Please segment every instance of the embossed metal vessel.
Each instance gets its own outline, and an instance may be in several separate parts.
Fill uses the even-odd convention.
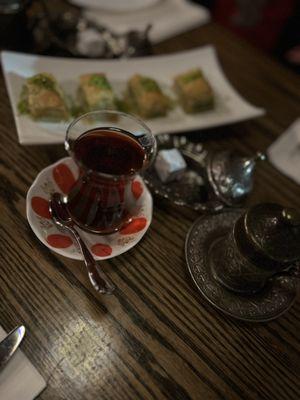
[[[295,300],[297,295],[297,279],[292,279],[289,272],[280,272],[280,278],[272,277],[262,289],[257,292],[249,294],[228,289],[214,277],[212,268],[213,260],[220,246],[220,242],[231,232],[234,224],[246,211],[242,209],[232,208],[224,211],[218,214],[210,214],[204,215],[195,221],[187,235],[185,250],[186,259],[189,272],[197,288],[204,298],[212,305],[227,315],[240,320],[251,322],[263,322],[272,320],[278,317],[284,313],[291,307]],[[218,256],[215,260],[218,262]]]
[[[181,153],[187,164],[187,168],[181,179],[172,182],[164,183],[159,179],[154,167],[148,169],[144,175],[144,180],[152,191],[157,195],[169,200],[177,205],[186,206],[203,213],[212,213],[219,212],[227,206],[240,206],[243,201],[250,194],[253,189],[253,174],[257,161],[265,160],[265,156],[261,152],[252,157],[244,157],[236,153],[224,150],[211,152],[204,148],[203,144],[191,142],[184,136],[179,136],[167,134],[161,134],[156,136],[158,150],[177,148]]]
[[[216,280],[228,289],[243,294],[251,294],[256,293],[265,286],[268,280],[274,276],[290,270],[300,259],[300,213],[294,209],[286,208],[276,204],[270,203],[266,203],[256,205],[240,216],[226,235],[220,238],[214,246],[214,251],[211,252],[211,266],[213,275]]]
[[[253,190],[253,174],[256,162],[265,160],[265,155],[259,152],[253,157],[243,157],[229,151],[224,150],[212,153],[208,155],[206,166],[207,174],[209,182],[217,198],[228,206],[232,206],[240,204],[243,199]]]
[[[203,213],[213,213],[221,211],[225,205],[221,200],[217,199],[207,182],[205,170],[206,166],[206,159],[208,152],[201,143],[195,143],[190,141],[184,136],[179,136],[168,134],[161,134],[156,136],[158,150],[177,148],[184,158],[187,164],[187,169],[179,180],[166,183],[162,182],[156,172],[154,166],[150,167],[143,175],[145,181],[147,185],[152,191],[156,195],[169,200],[176,205],[188,207]]]

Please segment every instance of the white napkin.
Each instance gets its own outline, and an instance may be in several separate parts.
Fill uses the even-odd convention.
[[[12,359],[9,361],[0,374],[0,400],[32,400],[36,398],[46,386],[46,382],[45,381],[36,369],[22,352],[22,351],[18,349]],[[6,334],[0,325],[0,341],[5,338]]]
[[[269,160],[278,170],[292,179],[297,183],[300,184],[300,117],[271,145],[267,151],[268,156]]]
[[[133,29],[144,29],[148,24],[152,24],[152,28],[149,34],[150,39],[153,43],[157,43],[185,31],[210,22],[210,12],[204,7],[190,2],[186,0],[163,0],[156,3],[151,7],[146,8],[130,12],[112,12],[104,10],[88,9],[85,13],[87,17],[102,25],[106,26],[117,33],[123,33]]]

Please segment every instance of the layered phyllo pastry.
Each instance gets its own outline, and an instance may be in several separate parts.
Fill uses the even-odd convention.
[[[185,112],[190,113],[195,113],[210,109],[214,106],[214,97],[212,89],[210,85],[204,76],[200,69],[194,69],[179,75],[174,78],[174,88],[178,96],[181,105]]]
[[[79,80],[80,80],[79,84],[78,95],[81,106],[84,111],[102,110],[106,109],[109,110],[113,110],[117,108],[116,103],[116,99],[113,91],[111,85],[106,77],[104,73],[93,73],[89,74],[85,74],[80,76]]]
[[[65,102],[63,93],[54,76],[48,73],[40,73],[27,79],[22,89],[18,106],[20,112],[29,114],[35,119],[40,119],[53,121],[67,120],[69,117],[69,112]]]
[[[170,101],[168,97],[164,94],[157,82],[153,79],[142,75],[136,74],[128,81],[127,86],[127,91],[125,97],[125,101],[130,111],[135,113],[139,115],[144,118],[151,118],[158,117],[166,115],[170,107]]]

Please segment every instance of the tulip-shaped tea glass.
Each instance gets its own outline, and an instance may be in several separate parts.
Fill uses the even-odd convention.
[[[139,119],[131,115],[115,111],[94,111],[83,115],[71,123],[67,130],[65,145],[66,149],[79,167],[79,178],[69,192],[67,202],[69,211],[75,223],[82,228],[90,232],[105,234],[114,233],[130,221],[136,212],[136,202],[131,190],[131,184],[135,176],[145,170],[154,159],[156,151],[156,140],[148,127]]]

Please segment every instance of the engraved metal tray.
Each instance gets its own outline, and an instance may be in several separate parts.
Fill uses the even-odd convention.
[[[163,183],[158,176],[153,165],[143,174],[144,180],[151,191],[155,194],[169,200],[176,205],[189,207],[197,211],[206,212],[216,212],[224,209],[224,204],[217,200],[207,180],[205,164],[205,159],[207,155],[207,151],[203,147],[201,143],[195,143],[188,141],[185,136],[179,136],[164,134],[156,136],[158,150],[177,148],[181,153],[187,164],[187,169],[179,180],[173,181],[169,183]]]
[[[227,234],[232,227],[234,223],[244,210],[230,210],[214,215],[205,215],[201,217],[194,223],[189,232],[186,239],[185,251],[188,268],[194,282],[200,292],[206,300],[218,309],[231,317],[250,322],[262,322],[271,320],[278,317],[289,309],[295,300],[297,291],[297,280],[290,277],[283,276],[269,281],[261,291],[254,295],[239,295],[227,289],[216,281],[212,274],[210,262],[210,254],[215,242]]]

